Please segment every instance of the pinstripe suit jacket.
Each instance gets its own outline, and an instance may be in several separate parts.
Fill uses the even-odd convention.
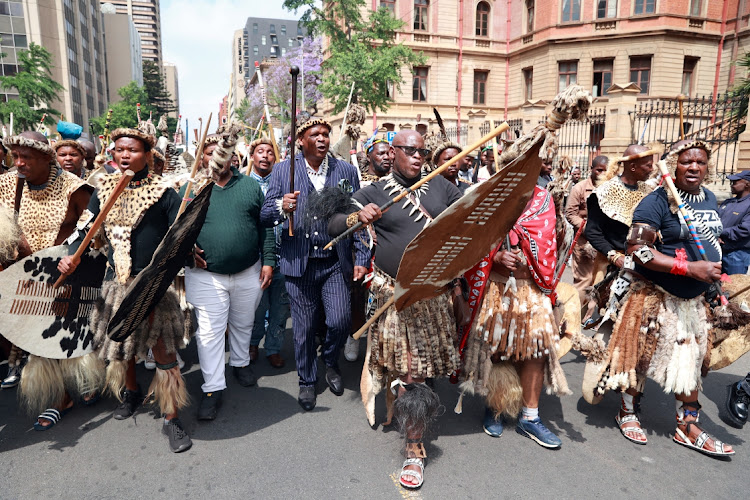
[[[324,238],[324,245],[332,239],[328,236],[327,221],[317,221],[313,228],[304,228],[303,217],[308,196],[315,189],[307,174],[305,161],[302,155],[298,154],[295,160],[295,190],[300,191],[294,218],[294,236],[290,237],[288,231],[289,220],[281,215],[277,207],[277,202],[290,190],[290,163],[289,159],[275,165],[272,172],[264,204],[261,210],[261,223],[269,228],[281,224],[283,228],[279,257],[280,272],[287,276],[300,277],[304,274],[311,250],[310,233],[316,232]],[[345,279],[351,282],[354,265],[369,266],[370,250],[356,238],[342,241],[335,248]],[[328,170],[325,183],[326,187],[337,186],[340,180],[347,179],[356,192],[360,188],[359,180],[354,166],[329,156],[328,161]]]

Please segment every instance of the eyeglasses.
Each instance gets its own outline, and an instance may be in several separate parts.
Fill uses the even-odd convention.
[[[430,154],[431,150],[424,148],[418,148],[410,146],[393,145],[393,147],[402,149],[407,156],[413,156],[415,152],[419,152],[420,156],[424,158]]]

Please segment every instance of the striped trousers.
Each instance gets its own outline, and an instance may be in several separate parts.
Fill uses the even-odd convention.
[[[350,284],[344,279],[338,259],[333,257],[322,259],[309,258],[304,275],[300,277],[286,276],[286,287],[289,297],[292,321],[295,356],[300,386],[314,386],[317,381],[317,371],[315,335],[323,314],[327,331],[322,348],[322,358],[326,366],[338,369],[338,360],[341,349],[351,329]]]

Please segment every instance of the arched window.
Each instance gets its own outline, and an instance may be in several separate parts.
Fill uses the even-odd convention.
[[[484,1],[478,3],[476,10],[476,36],[489,36],[489,21],[490,7],[488,3]]]

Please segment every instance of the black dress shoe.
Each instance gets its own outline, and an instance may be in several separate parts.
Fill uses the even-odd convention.
[[[740,428],[747,422],[748,416],[748,407],[750,404],[750,397],[736,382],[728,385],[728,396],[726,402],[726,411],[727,423]]]
[[[343,394],[344,390],[342,378],[340,374],[337,370],[331,367],[327,367],[325,379],[332,393],[333,393],[337,396],[341,396]]]
[[[250,365],[247,365],[243,367],[233,367],[234,376],[236,377],[238,381],[241,386],[246,387],[255,385],[257,380],[255,375]]]
[[[316,405],[316,400],[315,387],[307,387],[301,386],[299,389],[298,401],[301,407],[306,411],[311,411]]]
[[[199,407],[197,416],[198,420],[214,420],[217,416],[219,408],[222,402],[222,395],[223,391],[215,391],[208,393],[204,393]]]

